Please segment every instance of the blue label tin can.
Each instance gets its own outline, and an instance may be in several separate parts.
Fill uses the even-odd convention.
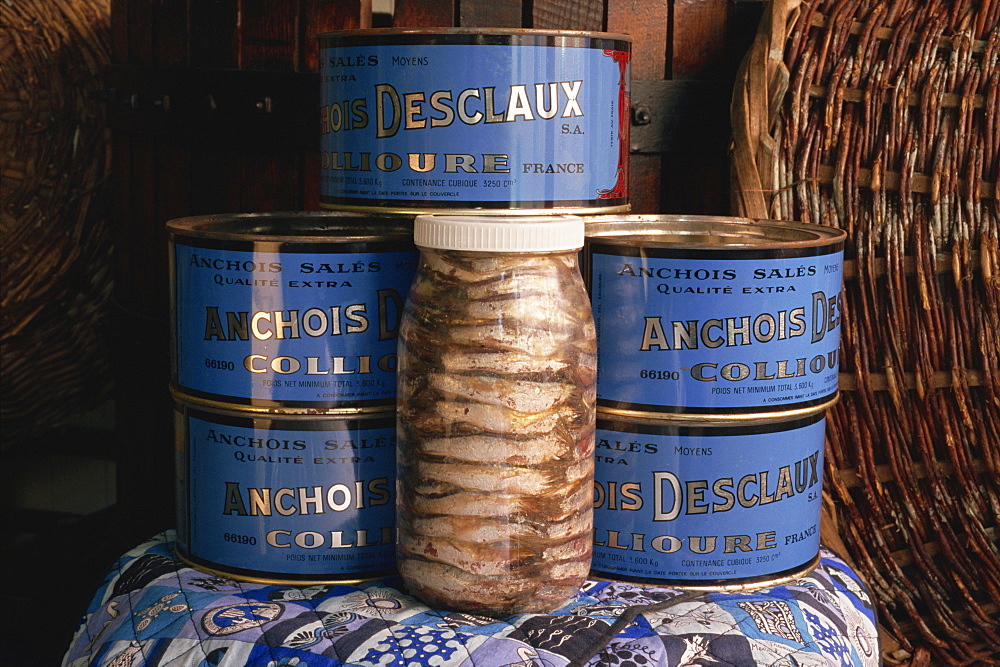
[[[722,426],[693,426],[659,420],[613,417],[598,413],[594,497],[593,576],[687,588],[724,590],[771,584],[797,576],[815,566],[819,552],[825,417],[820,413],[790,421]]]
[[[840,330],[843,307],[842,282],[844,231],[831,228],[797,223],[729,218],[633,215],[588,217],[584,263],[597,329],[599,361],[598,408],[608,413],[698,421],[775,419],[810,413],[834,403],[838,392]]]
[[[628,210],[631,38],[623,35],[569,31],[506,30],[470,28],[392,29],[334,31],[319,35],[321,91],[321,138],[320,201],[325,207],[375,209],[412,213],[436,209],[506,212],[607,212]]]
[[[178,517],[178,555],[200,569],[250,581],[297,584],[363,580],[384,575],[395,569],[395,412],[340,417],[292,415],[268,415],[205,408],[178,400],[176,406]]]
[[[412,218],[329,212],[312,214],[304,212],[209,216],[185,218],[168,222],[171,278],[173,386],[191,401],[265,412],[365,412],[395,404],[397,328],[418,255],[412,240]]]

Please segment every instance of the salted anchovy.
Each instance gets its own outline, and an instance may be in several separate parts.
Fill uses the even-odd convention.
[[[419,298],[416,294],[413,300],[426,310],[414,321],[415,325],[435,329],[442,323],[457,323],[474,324],[491,322],[501,317],[520,328],[533,328],[542,333],[551,325],[566,326],[572,323],[572,318],[556,307],[548,300],[538,297],[530,301],[521,301],[509,298],[474,301],[468,301],[465,309],[459,313],[436,302],[431,298]],[[447,340],[450,336],[450,332],[440,331],[439,334]]]
[[[502,546],[494,547],[457,541],[444,537],[430,537],[414,535],[401,546],[401,552],[406,555],[448,564],[472,574],[493,576],[507,574],[513,569],[525,567],[530,560],[521,557],[516,553]]]
[[[440,373],[436,373],[427,378],[431,388],[441,393],[443,397],[471,401],[494,406],[498,406],[521,412],[541,412],[565,403],[572,395],[574,387],[568,383],[538,382],[527,380],[505,380],[501,378],[477,376],[464,377]]]
[[[445,431],[452,426],[459,428],[462,433],[472,432],[509,433],[517,437],[546,435],[558,429],[572,426],[584,417],[579,411],[567,406],[538,413],[523,413],[496,406],[485,405],[469,401],[441,401],[436,404],[433,413],[414,417],[414,427],[428,433],[435,433]]]
[[[569,487],[570,491],[557,494],[550,494],[537,498],[526,498],[521,494],[483,493],[458,489],[435,494],[414,493],[409,499],[409,510],[416,516],[442,515],[486,517],[504,517],[531,516],[542,513],[552,521],[562,521],[577,513],[591,501],[593,490],[589,480],[582,480],[574,487]]]
[[[506,440],[501,436],[490,434],[457,436],[426,439],[423,444],[423,451],[429,455],[443,457],[453,460],[487,464],[505,464],[531,466],[549,462],[568,455],[574,444],[555,438],[543,436],[514,441]]]
[[[400,572],[412,593],[440,608],[491,614],[552,611],[578,592],[589,571],[592,539],[592,501],[596,372],[596,350],[593,319],[573,253],[528,256],[438,251],[425,252],[401,321],[397,398],[399,470],[398,536]]]
[[[441,515],[485,517],[510,516],[522,512],[521,495],[491,493],[487,494],[456,490],[440,494],[426,494],[414,493],[409,499],[409,510],[416,516]]]
[[[501,364],[511,375],[535,373],[553,373],[569,369],[577,359],[564,360],[545,358],[536,358],[526,354],[512,354],[501,352],[456,350],[442,356],[440,360],[440,368],[447,372],[463,372],[490,371]]]
[[[514,270],[525,272],[539,269],[549,271],[555,266],[570,270],[576,270],[575,258],[567,254],[554,254],[542,256],[519,256],[515,258],[466,253],[425,253],[420,260],[426,263],[426,272],[435,275],[439,282],[446,282],[450,280],[456,283],[466,284],[491,279]]]
[[[540,558],[536,549],[516,546],[512,549],[505,544],[495,545],[486,545],[464,542],[448,538],[414,535],[401,549],[403,553],[429,560],[447,564],[473,574],[493,576],[517,573],[528,578],[543,570],[549,576],[556,575],[560,578],[564,577],[567,569],[571,570],[579,565],[582,556],[586,555],[586,544],[592,537],[588,533],[584,538],[572,539],[545,551]]]
[[[521,544],[552,542],[560,542],[588,533],[591,529],[591,520],[584,508],[561,522],[548,522],[539,517],[525,517],[523,521],[514,520],[522,517],[516,516],[484,519],[480,517],[472,517],[460,516],[414,517],[408,526],[408,532],[417,535],[447,537],[460,541],[481,544],[491,544],[503,541]]]
[[[589,570],[589,557],[576,562],[568,572],[564,564],[557,572],[563,577],[558,578],[541,569],[531,577],[521,576],[517,573],[492,576],[477,575],[451,565],[422,559],[405,557],[400,560],[399,568],[411,591],[438,608],[459,608],[483,614],[502,615],[506,609],[514,609],[524,613],[543,613],[551,610],[553,602],[568,600],[578,591]]]
[[[485,466],[477,464],[459,464],[448,462],[415,461],[412,465],[413,473],[426,480],[444,482],[463,489],[481,492],[534,495],[546,494],[556,492],[573,483],[593,474],[593,460],[577,461],[567,468],[556,471],[549,468],[535,468],[524,466]]]

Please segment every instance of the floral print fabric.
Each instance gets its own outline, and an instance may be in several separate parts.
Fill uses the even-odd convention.
[[[121,557],[96,593],[63,662],[64,667],[336,667],[347,666],[522,667],[612,666],[616,667],[745,666],[875,666],[880,664],[875,617],[866,586],[840,558],[823,548],[819,566],[804,577],[783,585],[743,592],[697,592],[594,580],[588,582],[573,601],[553,614],[524,614],[498,619],[432,609],[405,593],[398,578],[357,585],[330,584],[296,587],[240,582],[187,567],[173,555],[174,532],[168,530]]]

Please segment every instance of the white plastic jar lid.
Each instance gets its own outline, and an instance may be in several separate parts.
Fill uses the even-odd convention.
[[[584,241],[584,222],[582,217],[566,215],[543,216],[435,215],[417,215],[414,221],[414,241],[417,246],[438,249],[495,252],[533,252],[575,250],[582,248]]]

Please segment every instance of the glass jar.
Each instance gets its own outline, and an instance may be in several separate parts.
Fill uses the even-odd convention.
[[[422,254],[400,323],[397,401],[398,463],[397,531],[399,571],[411,593],[435,608],[498,616],[524,612],[545,613],[559,608],[576,594],[589,573],[591,554],[596,372],[596,340],[591,308],[578,265],[578,251],[583,245],[583,219],[571,216],[417,216],[414,239]]]

